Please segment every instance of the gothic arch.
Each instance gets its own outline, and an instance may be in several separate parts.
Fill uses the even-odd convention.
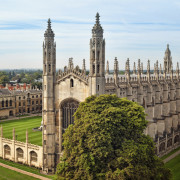
[[[5,158],[10,155],[11,155],[11,149],[9,145],[5,145],[4,148],[4,154]]]
[[[38,157],[36,152],[35,151],[31,151],[30,154],[30,162],[37,162],[37,157]]]
[[[17,156],[17,161],[18,159],[19,158],[23,158],[24,156],[24,152],[21,148],[17,148],[16,150]]]
[[[79,103],[81,103],[77,100],[73,98],[68,98],[64,100],[63,100],[60,105],[61,112],[62,116],[61,115],[62,119],[62,125],[63,133],[64,131],[69,125],[74,123],[74,118],[73,116],[79,106]]]

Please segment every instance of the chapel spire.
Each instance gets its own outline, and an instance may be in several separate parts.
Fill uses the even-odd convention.
[[[44,37],[54,37],[54,33],[51,27],[51,22],[50,17],[47,22],[47,28],[44,34]]]
[[[97,11],[96,17],[96,21],[93,27],[92,32],[93,37],[103,37],[103,29],[100,23],[100,16],[98,12]]]

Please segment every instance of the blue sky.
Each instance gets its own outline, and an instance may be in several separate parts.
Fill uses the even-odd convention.
[[[113,69],[114,57],[118,58],[120,69],[124,69],[126,59],[130,57],[131,69],[134,61],[140,59],[144,64],[144,69],[146,69],[147,60],[150,59],[152,68],[156,60],[162,63],[167,43],[169,43],[172,54],[174,68],[177,61],[180,61],[180,0],[147,0],[149,1],[140,0],[71,0],[0,0],[0,69],[7,68],[42,68],[42,45],[44,32],[47,26],[47,19],[51,17],[52,23],[52,27],[55,33],[55,39],[57,47],[57,69],[62,68],[67,65],[69,57],[73,57],[75,65],[82,66],[82,61],[85,57],[87,69],[89,66],[89,40],[91,37],[91,32],[95,19],[96,12],[100,13],[101,24],[104,30],[104,37],[106,40],[106,60],[110,60],[110,68]]]

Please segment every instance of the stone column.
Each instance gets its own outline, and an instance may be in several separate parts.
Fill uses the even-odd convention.
[[[26,129],[26,137],[25,150],[24,154],[25,162],[26,164],[30,165],[28,161],[28,131]]]
[[[167,149],[167,143],[168,137],[167,139],[167,134],[166,132],[166,136],[165,145],[165,152]]]
[[[16,163],[16,157],[15,159],[16,154],[15,145],[15,128],[13,128],[13,137],[12,142],[11,153],[12,161],[15,161]]]
[[[172,141],[172,146],[174,150],[174,128],[173,130]]]
[[[3,135],[3,129],[1,125],[1,130],[0,143],[0,157],[3,157],[3,145],[2,141]]]

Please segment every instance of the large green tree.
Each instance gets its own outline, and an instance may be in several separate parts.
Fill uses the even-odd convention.
[[[154,143],[151,138],[143,133],[147,125],[147,121],[145,119],[145,113],[143,107],[134,102],[125,99],[121,99],[114,95],[101,95],[100,97],[92,96],[86,99],[85,102],[80,103],[80,105],[74,116],[75,118],[74,125],[70,125],[66,130],[63,136],[63,144],[64,148],[63,155],[57,167],[57,179],[75,179],[79,180],[84,179],[84,180],[105,179],[115,180],[119,179],[146,180],[168,180],[171,176],[170,170],[165,168],[163,162],[155,155],[154,148],[155,150]]]

